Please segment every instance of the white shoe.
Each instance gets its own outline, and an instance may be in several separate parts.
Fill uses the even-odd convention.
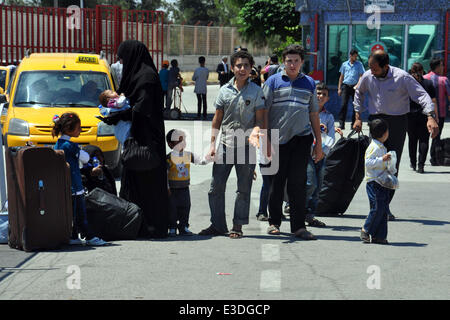
[[[109,243],[97,237],[95,237],[89,240],[86,240],[86,245],[93,246],[102,246],[107,244]]]

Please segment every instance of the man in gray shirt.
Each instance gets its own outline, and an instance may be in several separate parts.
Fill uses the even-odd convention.
[[[353,128],[359,132],[362,128],[361,112],[364,111],[364,95],[368,93],[368,101],[369,121],[374,119],[381,118],[387,121],[389,125],[389,137],[384,144],[388,151],[395,151],[397,155],[397,176],[407,129],[407,114],[410,110],[410,99],[419,104],[423,109],[423,113],[428,115],[427,128],[430,133],[432,138],[436,136],[439,130],[438,125],[435,120],[434,106],[430,97],[420,84],[410,75],[401,69],[389,65],[389,57],[387,53],[381,50],[377,50],[370,55],[369,60],[369,70],[364,73],[357,88],[354,101],[355,121]],[[389,212],[389,219],[394,221],[395,217]],[[395,193],[392,189],[390,199],[391,201]]]
[[[225,190],[228,177],[234,165],[237,178],[237,189],[234,212],[233,227],[229,234],[230,238],[242,238],[242,225],[248,224],[252,181],[256,162],[256,153],[254,147],[259,147],[260,130],[265,129],[265,111],[264,96],[261,88],[249,80],[249,75],[255,60],[247,51],[238,51],[231,56],[231,65],[235,76],[229,82],[222,86],[215,103],[216,111],[212,123],[211,147],[207,158],[214,158],[211,187],[208,194],[211,213],[211,226],[198,234],[207,236],[224,235],[228,233],[225,211]],[[216,152],[216,139],[221,128],[221,139]]]

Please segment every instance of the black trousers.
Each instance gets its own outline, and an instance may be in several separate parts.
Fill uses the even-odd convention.
[[[313,134],[305,136],[295,136],[287,143],[279,146],[279,167],[278,171],[273,177],[269,193],[269,224],[281,226],[282,207],[284,195],[284,187],[287,182],[287,191],[289,199],[290,211],[290,225],[292,234],[301,228],[305,228],[306,206],[306,187],[308,158],[311,152],[311,145],[313,141]]]
[[[427,116],[422,113],[423,112],[417,111],[419,112],[412,112],[408,113],[408,138],[409,156],[411,165],[415,167],[418,163],[418,166],[423,168],[425,163],[428,151],[429,143],[429,137],[430,135],[427,128]],[[419,145],[419,158],[417,163],[417,148]]]
[[[191,205],[189,186],[185,188],[171,188],[171,194],[169,197],[169,229],[174,229],[178,228],[180,231],[184,231],[184,228],[189,226],[189,216]]]
[[[439,131],[438,135],[434,138],[433,137],[430,151],[430,157],[431,157],[430,161],[433,165],[437,161],[435,153],[436,146],[440,143],[441,139],[441,132],[442,132],[445,120],[445,118],[443,118],[439,117],[439,121],[438,125],[439,127]]]
[[[197,116],[200,117],[202,108],[202,104],[203,106],[203,117],[206,118],[207,114],[207,103],[206,94],[195,94],[197,95],[198,109]]]
[[[397,164],[396,162],[397,173],[394,175],[398,176],[399,172],[399,166],[401,159],[402,153],[408,125],[408,121],[407,114],[398,116],[392,115],[379,114],[375,115],[370,115],[368,119],[370,121],[374,119],[381,118],[387,121],[389,128],[389,136],[384,145],[387,149],[387,151],[395,151],[397,156]],[[389,203],[390,203],[395,194],[395,190],[390,190],[390,198]]]
[[[341,110],[338,116],[340,126],[344,126],[346,118],[347,114],[348,104],[350,97],[353,99],[355,94],[354,85],[352,85],[342,84],[341,89],[342,91],[341,95],[342,101]],[[351,125],[353,128],[353,124],[355,120],[355,113],[352,107],[352,120]]]

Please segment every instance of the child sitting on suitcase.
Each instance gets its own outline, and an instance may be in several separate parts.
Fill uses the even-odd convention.
[[[192,153],[184,150],[187,142],[184,131],[172,129],[167,133],[166,138],[168,145],[172,150],[167,156],[169,191],[169,236],[176,236],[177,227],[180,235],[192,235],[193,233],[188,229],[189,223],[189,214],[191,205],[189,188],[190,180],[190,163],[205,165],[207,160],[200,159]]]
[[[360,239],[365,243],[375,243],[388,244],[387,237],[387,229],[389,208],[390,190],[377,182],[377,178],[388,168],[388,162],[391,158],[391,154],[386,152],[387,150],[383,143],[387,140],[389,133],[388,123],[382,119],[376,119],[369,122],[370,133],[372,140],[365,153],[365,180],[368,182],[366,188],[370,205],[370,209],[369,214],[361,231]]]
[[[81,130],[81,121],[77,114],[72,112],[66,112],[59,117],[54,115],[54,126],[52,132],[53,137],[61,135],[54,147],[55,150],[63,150],[65,155],[66,161],[70,164],[73,211],[73,221],[72,236],[69,244],[75,245],[83,243],[78,234],[86,238],[86,244],[92,246],[101,246],[108,243],[95,236],[91,230],[87,220],[84,193],[84,189],[82,182],[79,162],[86,163],[89,161],[89,156],[85,151],[81,150],[78,144],[70,141],[72,137],[79,137]]]
[[[327,86],[323,83],[318,83],[316,87],[319,110],[320,126],[322,134],[322,149],[325,155],[325,156],[321,161],[317,162],[310,156],[308,161],[307,172],[306,198],[307,212],[305,221],[308,222],[308,226],[321,227],[326,227],[325,223],[315,218],[315,211],[317,206],[319,193],[322,186],[325,166],[325,158],[329,151],[335,140],[335,132],[338,132],[342,136],[343,134],[340,128],[335,128],[333,115],[325,109],[325,105],[329,100],[329,91]]]
[[[99,96],[100,105],[99,106],[100,112],[104,117],[108,116],[112,113],[126,110],[130,108],[129,102],[124,95],[119,95],[115,92],[111,90],[104,90]],[[131,121],[120,120],[117,124],[114,125],[114,134],[118,141],[123,145],[125,141],[129,136],[131,125]]]

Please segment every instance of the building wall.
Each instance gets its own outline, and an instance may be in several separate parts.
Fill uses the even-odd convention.
[[[350,10],[350,15],[346,0],[296,0],[297,10],[301,12],[300,25],[311,25],[311,48],[315,47],[314,38],[315,27],[314,22],[315,14],[318,14],[319,25],[318,44],[319,53],[318,64],[318,70],[325,70],[326,66],[324,64],[326,51],[326,43],[327,39],[325,37],[327,24],[348,24],[366,22],[372,14],[368,14],[364,13],[364,0],[349,0]],[[381,13],[380,18],[382,24],[397,22],[414,24],[414,22],[437,22],[436,45],[437,50],[444,50],[446,10],[450,10],[450,1],[446,0],[395,0],[395,13]],[[336,117],[340,109],[340,97],[338,97],[336,87],[332,87],[328,108]],[[310,65],[313,66],[313,57],[310,55]],[[348,112],[347,120],[350,118],[350,112]]]

